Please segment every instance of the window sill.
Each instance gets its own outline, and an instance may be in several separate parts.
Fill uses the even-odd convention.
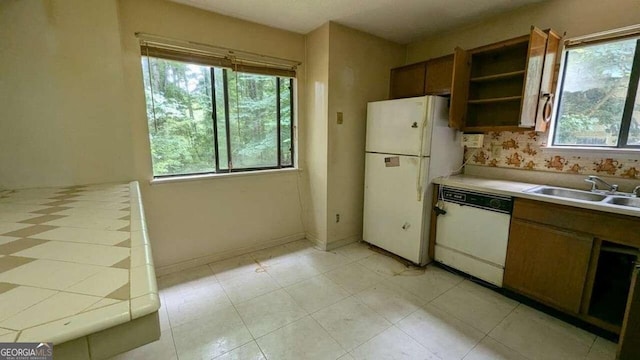
[[[214,179],[224,179],[228,178],[241,177],[265,175],[275,175],[289,173],[295,173],[301,170],[298,168],[285,168],[279,169],[260,170],[241,172],[228,173],[210,174],[192,175],[176,176],[155,178],[149,181],[151,185],[154,185],[194,181],[198,181]]]
[[[632,148],[605,148],[583,147],[575,147],[553,146],[547,146],[542,148],[544,152],[557,153],[588,153],[591,155],[632,155],[636,156],[640,154],[640,149]]]

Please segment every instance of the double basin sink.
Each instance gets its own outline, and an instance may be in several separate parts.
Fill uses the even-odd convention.
[[[525,190],[524,192],[545,195],[554,197],[585,201],[598,202],[626,207],[640,208],[640,198],[627,195],[623,193],[606,194],[595,192],[548,186],[538,186],[533,188]]]

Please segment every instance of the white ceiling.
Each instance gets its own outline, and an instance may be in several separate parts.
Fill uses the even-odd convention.
[[[171,0],[181,3],[230,16],[262,24],[295,32],[305,34],[330,20],[386,39],[405,44],[419,39],[460,25],[478,22],[485,18],[531,3],[540,2],[545,0]]]

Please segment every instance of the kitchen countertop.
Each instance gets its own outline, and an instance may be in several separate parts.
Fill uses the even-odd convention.
[[[158,311],[160,304],[138,182],[126,184],[109,184],[55,188],[0,191],[0,342],[51,342],[58,344],[122,324]]]
[[[475,191],[508,196],[528,199],[575,207],[618,214],[631,216],[640,217],[640,208],[627,207],[600,202],[563,198],[540,194],[523,192],[526,190],[543,184],[537,184],[495,179],[466,175],[456,175],[448,177],[440,177],[433,180],[434,183],[446,186],[455,187]]]

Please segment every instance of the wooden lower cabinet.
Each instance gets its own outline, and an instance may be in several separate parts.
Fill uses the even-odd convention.
[[[543,225],[513,219],[511,224],[504,279],[504,286],[509,289],[529,296],[544,303],[575,314],[579,313],[590,260],[593,243],[593,238],[588,236]]]
[[[621,360],[631,360],[640,359],[640,273],[640,265],[636,265],[632,279],[625,317],[622,327],[618,349],[617,358]]]

